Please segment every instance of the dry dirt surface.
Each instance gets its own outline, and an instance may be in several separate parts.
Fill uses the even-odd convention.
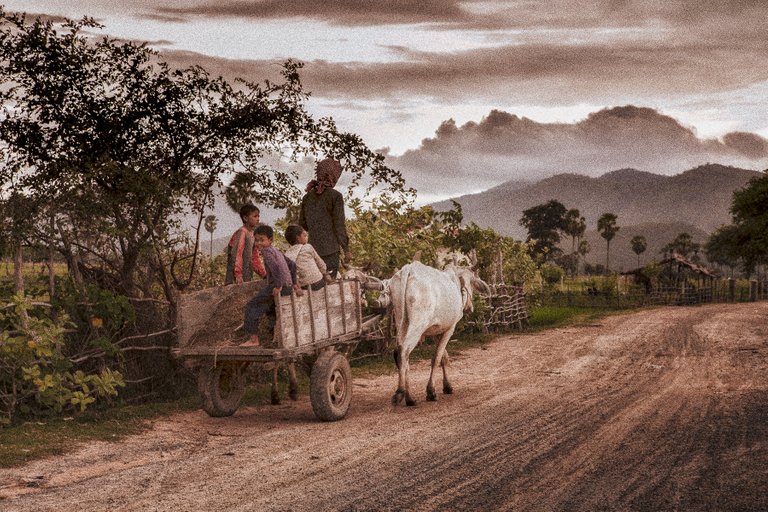
[[[768,510],[768,303],[661,308],[608,317],[595,323],[532,334],[501,337],[482,348],[468,350],[452,358],[453,395],[438,394],[438,402],[424,402],[428,363],[412,364],[412,386],[418,406],[391,406],[390,399],[396,386],[396,375],[355,379],[353,404],[346,419],[333,423],[316,422],[307,396],[283,405],[240,409],[233,417],[216,419],[197,411],[158,419],[149,431],[116,443],[92,443],[72,453],[0,472],[0,510],[7,511],[219,511],[518,510],[571,511],[620,510],[713,510]]]

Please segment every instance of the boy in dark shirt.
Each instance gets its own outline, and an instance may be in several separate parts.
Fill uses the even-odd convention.
[[[258,335],[258,327],[259,319],[266,313],[275,311],[274,292],[278,290],[282,296],[290,295],[293,289],[299,297],[304,294],[296,281],[296,268],[294,263],[276,248],[272,245],[274,233],[270,226],[260,225],[254,231],[255,244],[260,250],[266,272],[266,284],[245,306],[245,313],[244,330],[250,335],[249,340],[239,345],[247,347],[257,347],[261,345]]]

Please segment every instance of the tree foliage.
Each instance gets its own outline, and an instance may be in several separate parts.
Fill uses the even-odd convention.
[[[474,224],[461,226],[463,218],[460,205],[454,202],[452,210],[438,212],[429,206],[418,208],[407,202],[398,202],[384,195],[373,200],[367,209],[360,200],[351,201],[350,205],[355,213],[354,218],[348,221],[348,228],[355,265],[374,276],[387,279],[399,268],[412,261],[416,253],[420,253],[420,262],[440,268],[442,262],[438,262],[438,249],[475,255],[481,277],[487,280],[503,279],[507,283],[523,283],[532,278],[535,270],[533,262],[528,255],[528,246],[501,235],[490,229],[483,229]],[[497,276],[491,275],[498,269]]]
[[[399,193],[407,193],[401,175],[384,165],[382,156],[369,150],[356,135],[339,132],[331,118],[313,119],[306,110],[307,95],[301,87],[299,63],[288,61],[282,69],[283,83],[241,81],[234,85],[197,67],[177,71],[159,60],[159,55],[145,46],[106,38],[95,40],[84,33],[100,26],[91,19],[67,22],[60,33],[52,22],[29,21],[22,15],[2,13],[0,37],[0,78],[6,86],[0,90],[3,112],[0,127],[0,143],[8,150],[9,162],[0,171],[4,190],[21,194],[37,205],[52,205],[44,214],[58,218],[56,235],[62,252],[84,252],[81,264],[94,259],[126,294],[150,293],[137,287],[138,272],[151,268],[162,278],[160,249],[174,245],[187,230],[178,220],[189,211],[200,212],[201,225],[203,208],[211,203],[213,189],[231,178],[259,202],[283,207],[299,199],[295,171],[263,165],[266,156],[279,154],[292,161],[306,155],[327,155],[341,160],[358,186],[368,173],[371,187],[383,185]],[[42,232],[27,232],[28,238],[42,238]],[[173,283],[183,287],[182,278]],[[64,238],[72,244],[68,251]]]
[[[752,273],[758,265],[765,265],[768,261],[768,169],[761,176],[751,179],[747,186],[734,192],[730,209],[732,216],[732,224],[722,227],[715,232],[706,243],[704,248],[708,259],[714,262],[733,266],[740,265],[747,274]]]
[[[545,203],[532,207],[523,211],[523,216],[520,220],[520,224],[528,230],[527,240],[531,245],[532,254],[546,261],[556,259],[562,251],[557,246],[561,239],[560,232],[568,229],[565,218],[567,210],[563,204],[555,200],[551,200]]]
[[[662,253],[667,254],[671,254],[675,253],[687,258],[698,253],[701,248],[701,244],[694,242],[692,237],[688,232],[684,232],[677,235],[674,240],[664,246],[661,250]]]

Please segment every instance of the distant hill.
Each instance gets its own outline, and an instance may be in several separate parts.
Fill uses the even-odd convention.
[[[522,240],[526,238],[527,232],[519,223],[524,210],[556,198],[568,208],[578,208],[587,221],[587,238],[593,250],[587,257],[587,261],[593,263],[605,263],[605,242],[596,231],[597,220],[604,212],[616,213],[621,229],[611,244],[611,267],[615,270],[634,268],[637,260],[629,245],[629,241],[636,233],[645,236],[650,245],[641,258],[641,263],[659,258],[659,250],[682,232],[688,232],[696,242],[704,242],[711,232],[732,220],[729,211],[733,191],[745,186],[751,178],[761,176],[761,172],[714,164],[707,164],[670,177],[632,169],[620,169],[595,178],[574,174],[560,174],[532,184],[509,182],[478,194],[462,196],[453,200],[461,204],[465,222],[474,222],[482,227],[490,227],[503,234]],[[450,201],[443,201],[434,205],[437,210],[450,209]],[[563,245],[570,251],[570,240],[563,240]]]

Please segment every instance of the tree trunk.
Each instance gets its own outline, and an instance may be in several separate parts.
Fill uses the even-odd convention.
[[[15,295],[24,295],[23,263],[23,250],[21,244],[19,243],[14,252],[14,263],[13,267],[14,269],[13,290]]]

